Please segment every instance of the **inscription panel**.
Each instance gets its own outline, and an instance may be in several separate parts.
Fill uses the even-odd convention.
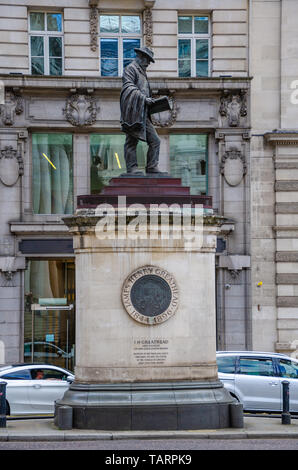
[[[159,324],[169,319],[177,311],[179,296],[178,288],[174,277],[169,272],[159,267],[153,266],[144,266],[130,274],[124,283],[122,291],[122,300],[124,307],[129,315],[135,320],[141,323],[149,325]]]

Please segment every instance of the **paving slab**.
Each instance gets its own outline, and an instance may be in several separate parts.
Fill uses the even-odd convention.
[[[244,416],[244,428],[209,429],[169,431],[115,431],[81,430],[77,429],[67,430],[59,430],[54,424],[54,418],[40,419],[42,418],[29,419],[7,420],[6,428],[0,428],[0,441],[46,441],[111,440],[140,439],[245,439],[249,438],[254,439],[260,438],[264,439],[275,438],[298,438],[298,419],[292,419],[290,424],[286,425],[282,424],[280,417]]]

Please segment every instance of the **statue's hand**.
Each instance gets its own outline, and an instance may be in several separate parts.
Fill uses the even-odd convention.
[[[154,99],[150,98],[146,98],[146,103],[149,107],[150,106],[154,103]]]

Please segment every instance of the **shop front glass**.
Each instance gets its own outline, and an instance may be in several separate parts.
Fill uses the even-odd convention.
[[[91,193],[93,194],[100,193],[103,188],[107,185],[112,177],[116,177],[126,172],[126,168],[124,156],[124,147],[126,136],[123,134],[94,134],[90,136],[91,173]],[[145,172],[147,150],[148,148],[147,143],[139,141],[137,148],[137,154],[138,166],[141,171]]]
[[[170,135],[170,170],[171,176],[182,178],[182,186],[189,186],[191,194],[196,195],[204,195],[208,194],[208,134],[176,134],[174,135]]]
[[[61,299],[65,299],[65,305],[75,305],[75,267],[73,259],[53,260],[29,260],[27,269],[25,272],[25,302],[24,325],[24,362],[28,362],[53,364],[74,371],[75,346],[75,307],[70,310],[58,309],[55,304],[61,303]],[[32,310],[32,304],[44,304],[53,305],[53,309],[41,310]]]

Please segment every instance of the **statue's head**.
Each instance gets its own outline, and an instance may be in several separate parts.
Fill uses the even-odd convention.
[[[136,59],[139,64],[143,67],[147,68],[150,63],[151,62],[155,62],[154,57],[153,59],[154,54],[152,50],[151,50],[147,47],[143,47],[141,48],[136,48],[134,49],[136,53]]]

